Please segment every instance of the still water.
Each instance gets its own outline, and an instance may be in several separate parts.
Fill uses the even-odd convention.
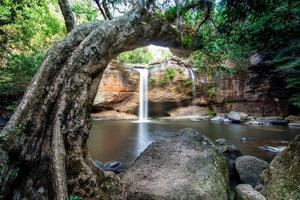
[[[121,161],[125,167],[130,166],[138,156],[151,142],[160,137],[172,137],[176,131],[187,127],[192,128],[214,140],[221,138],[224,138],[237,146],[241,150],[244,155],[253,155],[269,161],[273,158],[274,154],[263,151],[260,147],[265,145],[274,146],[286,146],[288,142],[292,140],[297,134],[300,134],[300,129],[276,126],[253,126],[237,124],[224,124],[214,123],[207,121],[153,121],[146,123],[139,123],[131,121],[94,121],[88,142],[89,151],[93,159],[105,162],[113,160]],[[245,142],[240,141],[244,137],[250,139]]]

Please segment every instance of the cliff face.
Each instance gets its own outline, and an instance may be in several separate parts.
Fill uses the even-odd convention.
[[[169,116],[180,115],[189,113],[203,115],[208,112],[208,107],[216,112],[221,113],[232,111],[244,112],[254,116],[276,116],[288,114],[287,103],[287,96],[282,83],[271,71],[264,63],[259,62],[253,63],[247,67],[246,71],[240,73],[216,75],[212,77],[204,74],[195,69],[196,82],[196,99],[192,102],[192,81],[190,73],[182,61],[169,60],[168,62],[150,66],[149,71],[149,89],[148,93],[149,105],[149,112],[150,116]],[[139,74],[137,70],[132,67],[126,67],[117,63],[111,63],[105,71],[102,78],[94,104],[94,110],[98,112],[111,110],[123,113],[136,114],[138,111],[139,91]],[[201,113],[193,113],[200,109]],[[181,111],[184,107],[185,113]]]
[[[218,88],[213,102],[217,112],[227,112],[231,110],[235,111],[244,112],[254,116],[284,116],[288,114],[288,94],[283,82],[272,66],[268,64],[263,55],[255,54],[250,57],[250,62],[245,71],[241,73],[237,73],[233,75],[226,75],[218,79],[215,78],[217,87]]]

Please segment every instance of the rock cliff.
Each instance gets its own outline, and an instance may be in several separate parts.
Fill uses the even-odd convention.
[[[196,77],[195,81],[196,91],[195,99],[193,99],[192,88],[193,83],[188,68],[192,66],[182,60],[173,58],[165,62],[148,65],[149,71],[149,89],[148,93],[149,105],[149,113],[150,117],[164,117],[169,116],[173,117],[194,115],[201,116],[205,116],[215,113],[225,113],[231,111],[243,112],[253,116],[286,116],[288,113],[287,95],[281,81],[273,74],[268,72],[268,65],[260,59],[258,59],[259,55],[254,55],[250,60],[249,65],[241,72],[207,75],[197,69],[193,68]],[[94,111],[99,112],[97,115],[101,118],[101,111],[115,111],[111,118],[120,113],[124,116],[124,113],[136,115],[138,113],[139,89],[139,74],[132,64],[130,66],[112,62],[105,71],[102,78],[94,104]]]

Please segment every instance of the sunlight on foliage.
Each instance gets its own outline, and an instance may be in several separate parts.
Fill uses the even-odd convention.
[[[153,56],[145,46],[144,48],[140,48],[130,51],[122,53],[117,57],[117,60],[122,63],[141,64],[146,64],[150,62],[153,58]]]

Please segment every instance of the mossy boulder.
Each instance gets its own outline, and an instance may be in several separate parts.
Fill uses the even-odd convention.
[[[300,135],[298,135],[289,145],[288,147],[274,158],[270,164],[269,168],[264,172],[262,178],[262,182],[264,186],[262,190],[262,194],[264,194],[268,199],[277,200],[285,200],[287,199],[292,200],[296,200],[300,199]]]
[[[151,199],[160,200],[167,199],[210,200],[225,200],[229,199],[229,185],[228,170],[224,156],[218,151],[213,143],[206,137],[192,129],[183,129],[177,133],[176,137],[168,139],[160,139],[151,144],[140,156],[135,162],[135,164],[126,171],[123,178],[127,186],[128,199]]]
[[[242,156],[237,158],[236,163],[236,168],[241,180],[243,183],[252,185],[254,188],[258,182],[263,171],[264,170],[268,167],[268,163],[265,161],[256,157],[248,155],[244,156]]]

